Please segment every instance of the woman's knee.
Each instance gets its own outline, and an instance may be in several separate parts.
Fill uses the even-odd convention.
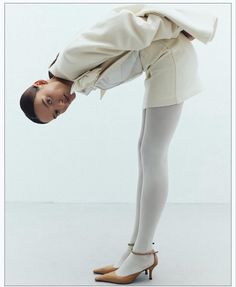
[[[167,146],[163,147],[164,146],[159,146],[147,144],[146,145],[144,141],[140,147],[140,153],[142,162],[147,166],[156,166],[166,163],[168,154],[168,148]]]

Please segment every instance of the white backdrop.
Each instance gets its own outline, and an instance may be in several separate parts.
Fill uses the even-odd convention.
[[[144,92],[144,75],[130,82],[109,90],[100,102],[99,91],[95,91],[88,96],[77,94],[77,98],[65,114],[55,121],[47,125],[38,125],[26,119],[19,106],[19,100],[23,91],[37,79],[48,79],[47,68],[57,54],[70,40],[74,35],[102,18],[115,4],[39,4],[6,4],[5,9],[5,171],[5,201],[96,202],[135,202],[137,185],[138,167],[137,146],[141,126],[142,100]],[[206,90],[184,102],[183,111],[169,150],[169,191],[168,202],[230,202],[231,148],[230,144],[231,106],[231,76],[230,72],[231,58],[230,26],[231,20],[230,4],[188,4],[192,5],[204,5],[205,8],[219,17],[218,26],[214,40],[206,45],[196,40],[193,41],[198,53],[200,72]]]

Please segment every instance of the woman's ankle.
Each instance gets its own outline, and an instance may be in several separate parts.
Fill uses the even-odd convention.
[[[118,261],[114,264],[113,263],[113,267],[118,268],[119,268],[119,267],[123,262],[129,255],[131,252],[133,246],[128,246],[126,250],[121,256]]]

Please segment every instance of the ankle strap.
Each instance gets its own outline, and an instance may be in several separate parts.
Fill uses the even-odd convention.
[[[158,251],[155,251],[153,248],[151,251],[143,253],[133,251],[132,249],[131,252],[136,255],[147,255],[151,254],[158,253]]]
[[[134,243],[128,243],[128,246],[134,246]],[[153,241],[152,244],[155,244]]]

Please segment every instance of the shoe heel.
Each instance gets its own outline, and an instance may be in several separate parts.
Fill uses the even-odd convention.
[[[152,250],[151,251],[151,252],[142,253],[138,252],[135,252],[132,248],[131,252],[136,255],[146,255],[153,254],[154,256],[154,261],[153,265],[152,265],[146,269],[143,270],[143,271],[145,270],[145,274],[148,274],[147,270],[148,271],[149,269],[149,278],[151,281],[152,277],[152,272],[156,265],[157,267],[158,263],[158,260],[156,254],[157,252],[158,254],[158,251]]]
[[[155,266],[150,266],[152,267],[148,268],[149,272],[149,280],[152,280],[152,272],[156,265],[153,265]],[[145,271],[146,271],[146,270],[145,269]]]

